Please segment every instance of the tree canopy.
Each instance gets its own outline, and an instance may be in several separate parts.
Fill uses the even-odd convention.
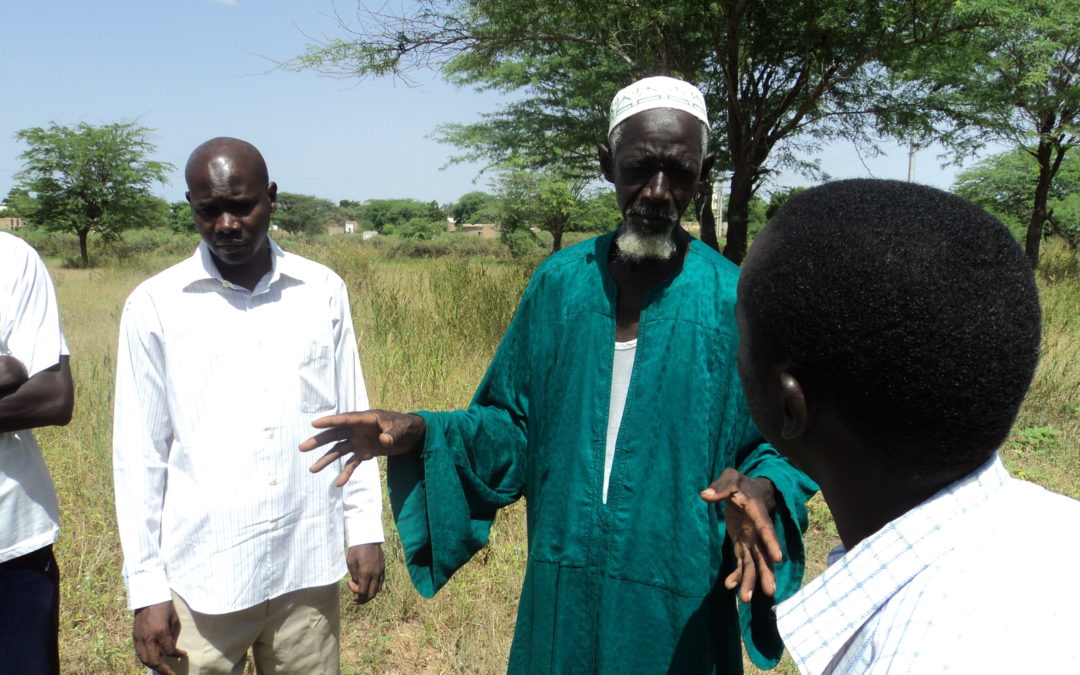
[[[551,233],[553,239],[552,252],[560,251],[564,232],[601,232],[615,228],[621,219],[613,193],[602,195],[585,193],[583,187],[553,173],[521,170],[503,171],[498,182],[498,221],[503,241],[509,245],[512,252],[522,247],[525,239],[534,239],[530,233],[533,228]]]
[[[1032,156],[1038,169],[1028,206],[1025,250],[1032,265],[1037,267],[1043,227],[1054,227],[1049,205],[1054,181],[1068,153],[1080,143],[1080,5],[1076,0],[972,0],[971,6],[982,10],[991,20],[956,48],[915,64],[917,75],[934,83],[941,105],[964,111],[975,123],[967,128],[982,140],[997,139],[1009,141]]]
[[[277,208],[271,219],[272,224],[276,225],[283,230],[292,233],[323,234],[334,219],[338,214],[338,207],[331,201],[310,195],[285,192],[278,192],[277,197]]]
[[[33,212],[35,208],[34,199],[27,193],[25,189],[20,189],[16,187],[11,189],[3,201],[3,217],[18,218],[28,218]]]
[[[956,194],[981,206],[1002,220],[1022,240],[1026,238],[1027,227],[1034,207],[1034,201],[1041,168],[1029,148],[1016,148],[986,158],[958,175],[952,189]],[[1060,235],[1074,248],[1080,246],[1080,156],[1073,154],[1064,159],[1049,186],[1046,212],[1048,217],[1043,236]]]
[[[798,158],[797,150],[813,150],[826,140],[840,137],[872,143],[869,131],[932,126],[942,113],[926,104],[931,89],[891,78],[893,67],[908,66],[920,48],[981,25],[981,14],[951,0],[835,0],[758,2],[677,0],[665,3],[534,0],[468,0],[450,3],[421,0],[403,14],[384,14],[360,7],[356,24],[343,24],[348,36],[314,45],[288,65],[343,76],[414,76],[418,70],[435,67],[452,83],[514,95],[501,110],[484,116],[478,123],[443,125],[437,135],[464,150],[461,158],[534,169],[553,168],[574,179],[596,178],[595,143],[604,139],[608,104],[618,88],[645,75],[668,74],[698,83],[713,117],[711,145],[718,153],[717,168],[730,174],[726,255],[738,263],[745,253],[749,202],[764,179],[779,165],[814,168]],[[703,240],[717,246],[710,217],[703,220]],[[697,211],[708,213],[702,206],[712,188],[704,185]]]
[[[168,214],[165,219],[168,226],[172,231],[179,233],[196,233],[197,229],[195,225],[193,216],[191,212],[189,202],[182,200],[168,203]]]
[[[383,233],[388,226],[403,227],[410,221],[417,219],[428,223],[440,220],[444,231],[446,227],[446,217],[436,201],[426,202],[414,199],[372,199],[364,202],[361,214],[361,219],[365,227]]]
[[[30,211],[26,215],[33,223],[49,230],[76,233],[79,238],[82,263],[88,265],[87,237],[92,230],[108,238],[116,237],[123,230],[144,222],[152,197],[149,187],[156,182],[163,182],[172,165],[148,159],[157,149],[148,139],[152,130],[132,123],[116,123],[99,126],[82,123],[72,127],[52,123],[47,127],[32,127],[17,132],[16,137],[30,147],[19,156],[25,166],[17,175],[17,188],[32,198],[32,202],[22,202]]]
[[[472,191],[462,195],[452,207],[451,214],[457,224],[463,224],[493,222],[496,218],[496,197],[486,192],[480,191]]]

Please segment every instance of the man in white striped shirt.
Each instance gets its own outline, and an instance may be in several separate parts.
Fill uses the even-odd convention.
[[[953,195],[931,188],[892,181],[856,180],[825,184],[791,199],[759,235],[744,264],[738,290],[739,368],[751,413],[766,438],[820,485],[843,543],[824,573],[777,607],[778,626],[786,647],[803,673],[979,673],[1080,672],[1080,584],[1071,569],[1080,557],[1080,503],[1010,476],[996,451],[1008,434],[1032,377],[1039,353],[1040,311],[1034,276],[1023,253],[1004,225],[981,209]]]
[[[339,673],[339,581],[347,569],[358,601],[367,602],[380,590],[383,574],[381,498],[377,464],[366,462],[362,481],[337,489],[333,476],[312,474],[295,449],[316,417],[367,406],[346,289],[340,278],[326,267],[283,251],[267,235],[278,192],[257,149],[242,140],[216,137],[195,149],[186,165],[187,198],[203,240],[194,256],[142,283],[128,299],[121,322],[114,429],[114,471],[117,511],[130,609],[135,610],[133,636],[140,661],[158,673],[240,673],[249,649],[261,673]]]

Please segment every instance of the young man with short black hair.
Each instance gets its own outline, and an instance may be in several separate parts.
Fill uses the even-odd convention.
[[[820,485],[843,542],[824,573],[777,607],[778,623],[787,648],[803,673],[991,673],[1080,671],[1080,585],[1069,570],[1079,557],[1080,503],[1009,476],[996,451],[1006,438],[1032,378],[1039,354],[1040,308],[1034,276],[1020,248],[1002,224],[981,209],[953,195],[931,188],[892,181],[854,180],[826,184],[792,198],[759,235],[744,264],[738,290],[739,368],[751,413],[767,439]]]

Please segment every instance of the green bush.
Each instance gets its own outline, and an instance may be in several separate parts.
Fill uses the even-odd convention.
[[[507,247],[500,240],[483,238],[475,235],[460,233],[444,233],[430,240],[405,239],[392,236],[380,236],[365,242],[385,256],[391,258],[488,258],[504,260],[510,257]]]
[[[1070,194],[1052,205],[1054,222],[1047,230],[1047,235],[1057,235],[1063,238],[1073,250],[1080,247],[1080,194]]]
[[[200,238],[196,232],[177,232],[164,228],[143,228],[123,231],[118,238],[107,239],[94,233],[90,234],[91,267],[116,264],[143,257],[190,255],[198,245]],[[66,267],[80,268],[84,266],[79,258],[79,243],[76,235],[68,233],[52,233],[40,228],[22,228],[14,233],[36,249],[41,256],[64,259]]]
[[[535,233],[528,229],[522,228],[509,231],[504,231],[500,236],[500,240],[508,247],[511,257],[517,259],[536,255],[541,250],[539,241]]]
[[[445,219],[433,220],[421,217],[409,218],[404,224],[389,224],[384,227],[383,234],[396,236],[408,239],[430,240],[447,231],[447,224]]]

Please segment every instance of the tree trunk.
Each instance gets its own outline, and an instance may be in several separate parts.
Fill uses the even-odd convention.
[[[1039,175],[1034,196],[1034,204],[1025,239],[1025,253],[1033,270],[1038,267],[1043,227],[1047,217],[1047,205],[1049,192],[1054,173],[1051,163],[1052,144],[1045,140],[1040,142],[1036,155],[1039,168]]]
[[[749,204],[753,194],[753,183],[750,171],[737,169],[733,172],[728,196],[727,219],[727,235],[723,255],[736,264],[741,264],[747,250],[748,238],[748,220]]]
[[[81,259],[83,267],[88,268],[89,266],[87,241],[90,228],[83,228],[78,231]]]
[[[552,253],[555,253],[561,250],[562,242],[563,228],[556,228],[552,230],[553,241],[552,248]]]
[[[700,237],[701,241],[715,250],[719,250],[719,246],[716,231],[716,225],[712,205],[713,185],[711,181],[702,182],[695,200],[695,206],[700,226]]]

